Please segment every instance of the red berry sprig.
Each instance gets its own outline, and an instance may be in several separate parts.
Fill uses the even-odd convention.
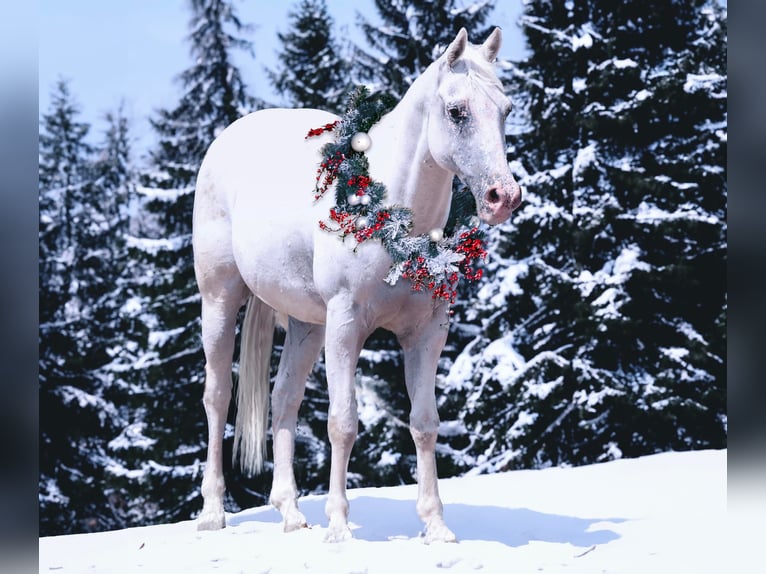
[[[305,139],[312,137],[318,136],[325,132],[333,131],[338,124],[339,124],[339,120],[333,121],[335,122],[328,123],[323,126],[318,128],[314,128],[309,130],[307,135],[306,135]]]
[[[314,197],[316,201],[322,197],[337,178],[339,168],[345,159],[345,155],[341,152],[336,152],[334,155],[324,160],[320,165],[317,171],[316,179],[315,192]]]
[[[334,228],[323,221],[319,220],[319,226],[321,230],[340,233],[343,238],[355,232],[355,227],[354,216],[347,212],[332,208],[330,211],[330,219],[336,223],[338,227]]]
[[[474,227],[468,231],[461,233],[459,237],[459,241],[455,248],[455,252],[464,254],[464,258],[458,265],[462,274],[470,281],[478,281],[483,275],[483,270],[472,267],[472,263],[478,259],[486,259],[487,253],[483,242],[479,235],[478,227]]]

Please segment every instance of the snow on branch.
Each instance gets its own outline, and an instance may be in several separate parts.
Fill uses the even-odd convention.
[[[169,238],[161,238],[157,239],[136,237],[127,234],[126,241],[128,247],[138,249],[152,256],[156,256],[160,251],[177,251],[187,246],[190,240],[190,235],[185,235]]]
[[[179,188],[168,189],[154,188],[143,186],[136,186],[136,193],[148,201],[152,201],[156,200],[170,203],[178,201],[180,197],[188,195],[194,192],[194,187],[190,186]]]

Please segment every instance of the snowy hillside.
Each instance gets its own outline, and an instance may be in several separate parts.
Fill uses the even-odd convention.
[[[338,545],[322,543],[326,521],[323,514],[324,496],[311,496],[302,500],[302,509],[313,527],[296,533],[282,534],[277,511],[267,506],[229,515],[225,531],[197,533],[193,521],[108,532],[40,538],[40,573],[200,573],[204,572],[293,574],[299,572],[346,574],[457,572],[676,573],[727,572],[722,549],[726,517],[727,453],[726,449],[662,454],[581,467],[521,471],[443,480],[440,485],[446,520],[459,538],[458,544],[424,545],[418,536],[421,525],[415,513],[416,486],[351,490],[351,520],[355,539]]]

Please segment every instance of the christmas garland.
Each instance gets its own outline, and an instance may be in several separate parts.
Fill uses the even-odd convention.
[[[475,203],[453,199],[447,227],[454,231],[449,237],[442,229],[434,229],[427,235],[411,236],[412,214],[409,208],[398,206],[383,206],[386,190],[384,185],[370,178],[368,161],[364,153],[372,143],[366,132],[386,113],[393,107],[393,99],[382,95],[371,96],[366,87],[358,87],[351,94],[348,107],[342,119],[308,131],[306,138],[317,136],[326,132],[335,132],[335,141],[325,144],[322,149],[323,159],[317,171],[314,195],[315,200],[321,199],[335,182],[336,205],[330,210],[329,221],[320,221],[318,226],[325,231],[337,234],[343,239],[351,235],[358,244],[371,239],[378,239],[394,261],[385,281],[394,286],[400,277],[410,279],[414,291],[430,290],[433,298],[454,303],[457,295],[457,286],[461,275],[472,282],[482,278],[482,270],[474,267],[476,261],[485,258],[487,254],[483,241],[483,235],[475,224]]]

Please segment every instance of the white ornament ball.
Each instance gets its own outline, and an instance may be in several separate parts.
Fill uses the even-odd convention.
[[[360,201],[360,197],[354,193],[355,194],[349,194],[347,198],[349,204],[353,206],[359,205]]]
[[[351,143],[352,149],[358,152],[363,152],[367,151],[370,147],[372,142],[370,136],[366,133],[362,132],[358,132],[352,136]]]
[[[432,242],[438,242],[444,237],[444,233],[443,229],[439,228],[435,228],[429,232],[429,236]]]
[[[359,198],[360,203],[365,206],[369,205],[371,199],[369,195],[365,194],[360,197]]]
[[[480,225],[481,221],[478,216],[474,215],[469,219],[469,223],[471,227],[477,227]]]
[[[359,229],[365,228],[368,226],[369,222],[367,217],[361,216],[363,217],[359,217],[356,221],[356,227]]]

